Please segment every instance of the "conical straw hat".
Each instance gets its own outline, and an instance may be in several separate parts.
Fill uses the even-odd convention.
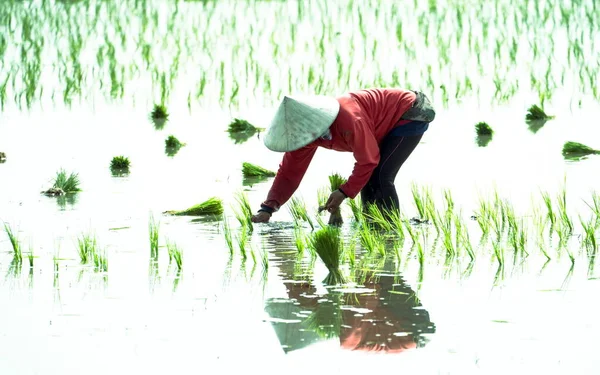
[[[305,146],[314,141],[328,129],[337,117],[340,107],[338,102],[335,98],[323,96],[291,97],[285,95],[282,101],[268,128],[264,137],[264,143],[267,148],[273,151],[280,152],[287,152],[296,150]]]

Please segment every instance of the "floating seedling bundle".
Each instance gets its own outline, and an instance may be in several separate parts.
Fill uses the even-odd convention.
[[[111,160],[110,169],[113,175],[116,176],[126,174],[130,173],[129,172],[130,162],[128,158],[124,156],[116,156]]]
[[[493,129],[485,122],[480,122],[475,125],[476,137],[476,141],[479,147],[484,147],[488,145],[491,141],[494,133]]]
[[[309,237],[308,244],[312,250],[314,250],[321,259],[329,271],[329,273],[323,282],[328,285],[344,284],[346,280],[340,269],[340,265],[343,254],[343,244],[340,235],[340,229],[335,227],[326,226],[313,234]]]
[[[247,162],[243,162],[242,167],[242,172],[244,177],[253,177],[260,178],[273,177],[277,174],[275,172],[271,171],[257,165],[252,164]]]
[[[161,130],[164,126],[165,123],[169,116],[169,115],[166,108],[163,104],[156,104],[153,109],[150,115],[150,117],[154,124],[156,129]]]
[[[583,144],[576,142],[569,141],[564,144],[562,151],[563,156],[568,159],[581,159],[587,156],[595,154],[600,154],[600,150],[597,150]]]
[[[265,130],[264,128],[256,127],[245,120],[235,118],[233,122],[229,124],[227,131],[232,139],[237,143],[242,143],[248,140],[252,136]]]
[[[81,191],[79,178],[77,173],[72,173],[67,176],[67,172],[61,168],[57,173],[51,188],[41,193],[50,196],[62,196],[60,195],[75,193]]]
[[[547,121],[554,118],[556,116],[551,116],[546,114],[543,109],[537,105],[533,105],[528,109],[528,113],[526,115],[526,122],[528,125],[530,131],[535,134],[544,126]]]
[[[222,201],[220,198],[213,197],[202,203],[193,206],[185,210],[178,211],[174,210],[163,212],[166,214],[177,216],[200,216],[213,215],[215,216],[220,215],[224,212]]]

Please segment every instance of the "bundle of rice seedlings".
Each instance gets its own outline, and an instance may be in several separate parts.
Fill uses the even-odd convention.
[[[493,130],[487,123],[483,122],[480,122],[475,125],[475,128],[477,136],[492,136],[494,132]]]
[[[344,284],[346,280],[339,267],[343,254],[343,245],[340,236],[340,230],[334,227],[326,226],[325,227],[314,233],[309,237],[308,242],[309,247],[314,250],[326,266],[329,271],[329,273],[323,282],[328,285]]]
[[[122,156],[117,156],[115,157],[111,160],[110,169],[127,170],[128,170],[130,166],[130,162],[128,158],[124,156],[120,155]]]
[[[176,216],[198,216],[215,215],[213,216],[221,215],[224,211],[223,207],[222,200],[216,197],[210,197],[207,201],[193,206],[185,210],[179,211],[171,210],[173,211],[166,211],[163,213]]]
[[[264,168],[247,162],[243,162],[242,167],[242,172],[244,177],[273,177],[277,174],[275,172],[268,170]]]
[[[13,230],[8,223],[4,223],[4,228],[13,249],[14,260],[18,262],[22,262],[22,251],[20,242],[17,235]]]
[[[60,169],[57,173],[54,179],[52,188],[42,193],[49,195],[61,195],[65,193],[75,193],[81,191],[79,178],[77,173],[70,173],[67,177],[67,173],[64,169]]]
[[[550,116],[545,113],[544,110],[537,105],[533,105],[528,109],[528,113],[526,115],[526,120],[527,122],[538,121],[546,121],[555,117],[556,116]]]
[[[347,201],[356,222],[359,223],[364,219],[363,213],[361,208],[362,206],[361,198],[358,196],[353,199],[348,199]]]
[[[165,120],[167,119],[169,115],[166,108],[163,104],[155,104],[153,109],[151,113],[151,118],[154,120]]]
[[[330,188],[332,193],[337,190],[342,184],[346,183],[346,179],[345,179],[340,175],[336,173],[329,176]],[[341,207],[340,207],[332,212],[331,212],[328,224],[336,226],[341,226],[343,223],[343,219],[341,213]],[[321,206],[320,209],[321,211]]]
[[[580,159],[586,156],[594,154],[600,154],[600,150],[597,150],[577,142],[570,141],[565,143],[562,150],[562,154],[565,158],[570,159]]]
[[[178,149],[186,145],[186,144],[179,141],[175,136],[171,135],[169,135],[165,141],[165,145],[166,149]]]
[[[227,132],[229,133],[230,138],[234,140],[236,144],[242,143],[247,141],[252,136],[265,130],[264,128],[256,127],[245,120],[235,118],[233,122],[229,124]]]

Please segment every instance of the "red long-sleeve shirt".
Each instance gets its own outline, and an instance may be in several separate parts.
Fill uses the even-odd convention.
[[[399,121],[401,116],[408,110],[416,99],[416,95],[413,91],[391,88],[373,88],[349,92],[337,98],[340,105],[339,113],[330,128],[332,139],[328,140],[319,138],[308,145],[294,151],[285,153],[273,183],[264,204],[276,210],[288,201],[299,186],[318,147],[323,147],[337,151],[352,152],[356,161],[352,173],[347,182],[340,187],[348,197],[353,198],[359,193],[369,180],[380,159],[380,151],[379,146],[384,138],[396,125],[400,126],[405,124],[409,121]]]

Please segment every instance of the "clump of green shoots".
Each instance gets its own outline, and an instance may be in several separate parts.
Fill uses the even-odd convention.
[[[206,201],[188,208],[184,210],[178,211],[177,210],[167,211],[163,212],[166,214],[178,216],[204,216],[211,215],[216,216],[220,215],[224,212],[222,200],[216,197],[211,197]]]
[[[166,106],[162,104],[155,104],[153,109],[151,113],[151,118],[154,120],[166,120],[169,116]]]
[[[248,240],[248,231],[245,225],[246,224],[243,224],[236,239],[240,252],[244,261],[245,260],[247,259],[247,251],[246,247]]]
[[[101,251],[95,250],[91,256],[94,264],[94,270],[97,272],[101,272],[105,273],[108,272],[108,263],[105,251]]]
[[[237,143],[242,143],[248,140],[252,136],[265,130],[264,128],[256,127],[245,120],[235,118],[229,125],[227,131],[232,139]]]
[[[420,189],[418,185],[414,181],[411,185],[411,191],[415,205],[418,211],[419,217],[417,221],[429,221],[435,211],[435,205],[431,193],[430,188],[425,186]]]
[[[299,255],[303,254],[306,247],[306,236],[303,232],[301,227],[295,226],[294,229],[294,242]]]
[[[367,213],[365,214],[366,218],[370,220],[377,228],[388,232],[392,232],[392,225],[388,217],[386,216],[387,210],[382,211],[378,205],[374,203],[367,203]]]
[[[171,135],[169,135],[165,141],[165,148],[168,149],[178,149],[186,145],[186,144],[179,141],[175,136]]]
[[[494,133],[493,129],[486,123],[484,122],[480,122],[475,125],[475,128],[477,136],[492,136]]]
[[[311,218],[308,214],[304,201],[300,198],[293,197],[290,201],[288,208],[290,213],[295,221],[296,225],[299,225],[301,221],[306,221],[310,226],[313,231],[314,229],[314,225]]]
[[[223,229],[225,241],[230,252],[230,255],[233,255],[234,253],[233,241],[231,229],[228,221],[227,218],[224,218],[223,223]]]
[[[273,177],[277,174],[275,172],[271,171],[257,165],[252,164],[247,162],[243,162],[242,167],[242,172],[244,177],[262,177],[260,178],[269,177]]]
[[[600,150],[597,150],[583,144],[576,142],[569,141],[564,144],[562,151],[562,155],[567,159],[581,159],[589,155],[596,154],[600,154]]]
[[[78,252],[80,259],[81,264],[87,264],[94,261],[94,257],[97,253],[97,244],[96,237],[91,234],[83,234],[77,238]]]
[[[13,258],[16,262],[20,263],[22,260],[22,251],[20,242],[17,235],[13,230],[8,223],[4,223],[4,228],[5,232],[7,235],[11,244],[13,251]]]
[[[362,204],[360,196],[358,196],[353,199],[347,199],[348,204],[356,222],[360,222],[364,219],[363,217],[363,213],[361,208]]]
[[[152,214],[149,220],[149,236],[151,255],[151,259],[158,260],[159,236],[160,222],[156,222]]]
[[[526,121],[528,122],[539,121],[546,121],[550,119],[554,118],[554,116],[550,116],[545,113],[544,110],[537,105],[533,105],[528,109],[528,113],[526,115]]]
[[[130,165],[130,161],[127,157],[123,156],[117,156],[112,159],[110,164],[110,168],[113,173],[128,173],[129,171]]]
[[[344,284],[346,280],[340,269],[340,265],[343,255],[343,245],[340,236],[340,232],[339,228],[328,226],[326,226],[314,233],[309,239],[308,244],[318,255],[328,269],[329,273],[323,282],[326,284],[331,285]]]
[[[475,258],[475,253],[472,246],[468,230],[463,220],[460,215],[454,213],[454,220],[456,231],[456,247],[457,253],[462,246],[466,252],[472,262]]]
[[[239,210],[234,209],[234,213],[241,226],[247,229],[251,233],[253,232],[252,213],[252,209],[249,202],[247,195],[242,190],[236,194],[236,200],[239,205]]]
[[[80,182],[79,177],[77,173],[73,172],[68,175],[64,169],[60,169],[57,173],[55,179],[54,177],[52,188],[42,193],[49,195],[61,195],[67,193],[75,193],[81,191],[80,186]]]
[[[573,232],[574,226],[572,221],[568,214],[567,207],[566,192],[566,188],[563,187],[559,193],[557,197],[558,207],[558,216],[561,219],[563,227],[567,233],[567,234],[571,234]]]
[[[340,188],[340,186],[346,183],[346,179],[336,173],[329,176],[330,188],[332,193]],[[331,212],[328,224],[330,225],[339,226],[343,225],[343,219],[341,213],[341,207],[338,208]],[[320,212],[325,209],[325,205],[319,207]]]
[[[385,255],[385,249],[383,237],[379,232],[371,228],[367,223],[363,223],[360,228],[359,233],[359,237],[361,245],[367,250],[369,254],[376,252],[382,255]]]
[[[582,243],[587,250],[589,254],[595,254],[598,248],[595,234],[597,229],[596,224],[596,219],[592,218],[588,223],[580,216],[579,217],[580,221],[583,228],[585,236]]]
[[[167,247],[169,258],[169,262],[170,264],[174,261],[176,265],[178,272],[181,272],[182,268],[182,252],[180,248],[173,242],[167,241]]]

